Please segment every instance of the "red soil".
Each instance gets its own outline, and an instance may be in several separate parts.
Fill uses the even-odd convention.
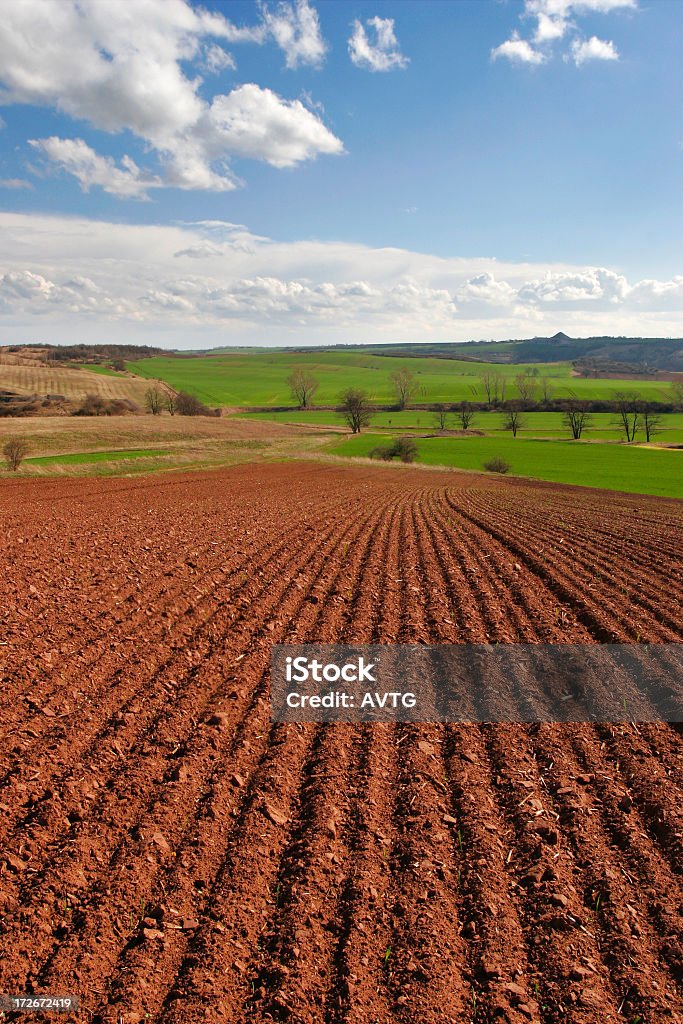
[[[83,1008],[77,1019],[95,1022],[346,1022],[652,1024],[683,1021],[682,740],[676,727],[561,725],[270,725],[268,658],[275,642],[680,642],[682,624],[681,503],[414,470],[330,467],[310,463],[148,479],[11,482],[3,486],[0,597],[0,992],[77,993]]]

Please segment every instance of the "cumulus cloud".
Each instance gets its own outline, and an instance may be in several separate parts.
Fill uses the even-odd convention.
[[[544,62],[545,58],[543,54],[532,47],[528,41],[523,39],[515,32],[510,39],[501,44],[490,52],[493,60],[503,57],[514,63],[527,64],[539,64]]]
[[[98,186],[107,192],[121,198],[147,198],[148,189],[162,186],[161,179],[141,171],[131,158],[124,156],[119,167],[112,158],[99,156],[94,150],[81,139],[61,139],[56,136],[40,140],[29,140],[30,144],[43,153],[47,158],[66,171],[76,177],[84,191],[88,191],[92,186]]]
[[[630,291],[627,279],[610,270],[599,268],[589,268],[579,272],[555,274],[550,273],[540,280],[532,280],[519,289],[518,297],[521,301],[536,304],[573,304],[578,302],[618,304],[626,299]]]
[[[239,156],[262,160],[278,168],[291,167],[300,162],[320,154],[337,154],[343,151],[342,144],[300,100],[284,101],[270,90],[250,83],[237,88],[227,95],[215,97],[207,114],[208,125],[204,134],[209,152],[226,150]]]
[[[312,110],[253,84],[243,85],[229,93],[206,100],[199,93],[201,78],[185,72],[187,61],[215,72],[230,65],[231,57],[216,40],[262,42],[272,37],[285,52],[287,66],[321,61],[324,50],[315,12],[305,0],[261,9],[261,22],[253,27],[237,27],[220,13],[209,13],[182,0],[148,0],[143,4],[112,4],[104,0],[64,0],[58,4],[35,0],[10,5],[0,21],[0,101],[52,107],[107,133],[132,132],[156,155],[162,172],[141,170],[126,156],[118,166],[110,157],[101,156],[79,139],[41,140],[43,153],[74,174],[85,188],[100,184],[114,195],[144,197],[147,188],[165,185],[186,189],[230,190],[238,184],[227,163],[235,156],[247,156],[285,168],[323,153],[340,153],[344,147]]]
[[[572,56],[576,65],[580,66],[587,61],[597,60],[610,61],[618,60],[619,56],[613,42],[602,40],[593,35],[587,40],[573,40],[571,50]]]
[[[517,31],[504,43],[492,50],[492,58],[504,57],[517,64],[539,64],[549,59],[553,54],[554,44],[568,36],[574,36],[565,57],[572,56],[577,67],[590,60],[619,60],[618,53],[613,43],[603,41],[593,36],[587,41],[580,39],[578,22],[584,15],[595,14],[607,15],[614,12],[638,9],[636,0],[525,0],[521,21],[534,24],[531,41],[521,37]]]
[[[456,294],[457,301],[461,305],[478,309],[491,308],[507,308],[511,306],[517,295],[516,289],[506,282],[497,280],[491,272],[485,272],[469,279],[459,289]]]
[[[394,28],[394,19],[375,17],[366,20],[365,25],[370,29],[375,41],[371,42],[365,27],[358,19],[354,20],[352,34],[348,42],[350,58],[356,66],[375,72],[383,72],[407,67],[409,60],[401,52]]]
[[[0,304],[5,311],[23,312],[33,315],[45,315],[51,312],[74,314],[87,313],[109,315],[133,313],[134,309],[130,304],[109,297],[89,278],[80,276],[58,283],[40,274],[24,270],[0,272]]]
[[[274,8],[262,7],[263,22],[266,30],[284,52],[287,68],[296,69],[301,63],[320,67],[327,51],[327,45],[322,36],[317,11],[308,4],[307,0],[297,0],[296,4],[288,3],[278,3]]]
[[[537,15],[537,23],[534,35],[534,41],[539,44],[562,38],[566,33],[570,23],[565,17],[559,16],[551,16],[543,11],[539,11]]]
[[[4,337],[12,341],[35,341],[35,317],[40,316],[40,337],[50,341],[92,340],[93,324],[110,340],[158,341],[163,345],[260,344],[316,344],[341,341],[455,340],[473,337],[526,337],[563,330],[573,335],[610,334],[678,335],[683,308],[683,277],[631,281],[612,268],[504,263],[491,259],[444,258],[406,250],[346,243],[305,241],[284,243],[253,234],[245,226],[217,221],[162,226],[104,223],[82,219],[0,212],[3,258],[0,264],[0,299]]]

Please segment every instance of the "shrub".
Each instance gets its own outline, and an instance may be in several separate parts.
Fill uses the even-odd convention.
[[[17,439],[10,439],[3,445],[3,453],[8,470],[13,471],[17,471],[22,461],[28,452],[28,445],[24,441]]]
[[[394,456],[393,446],[388,446],[378,446],[372,449],[369,453],[369,458],[385,461],[391,461]]]
[[[188,416],[213,416],[220,415],[220,409],[212,410],[195,397],[181,390],[176,396],[175,405],[175,410],[179,415]]]
[[[396,439],[393,446],[395,455],[404,463],[410,463],[416,460],[418,450],[416,442],[413,438],[404,436]]]
[[[503,474],[507,473],[511,468],[509,463],[500,456],[495,456],[484,462],[484,469],[488,471]]]
[[[412,463],[417,456],[417,446],[415,441],[410,437],[401,437],[395,439],[390,445],[378,446],[370,451],[369,456],[374,459],[378,459],[384,461],[391,461],[396,458],[405,463]]]
[[[139,406],[131,400],[126,398],[110,399],[105,399],[98,395],[89,394],[84,398],[79,406],[73,411],[72,416],[100,416],[125,415],[139,412]]]

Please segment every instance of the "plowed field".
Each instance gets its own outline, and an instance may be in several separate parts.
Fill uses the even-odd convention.
[[[1,495],[0,676],[0,992],[78,993],[82,1020],[115,1024],[273,1021],[372,1024],[504,1023],[649,1024],[683,1021],[683,806],[683,740],[668,725],[270,725],[268,665],[274,642],[680,642],[683,623],[682,506],[676,502],[436,472],[311,464],[263,465],[158,479],[4,482]]]

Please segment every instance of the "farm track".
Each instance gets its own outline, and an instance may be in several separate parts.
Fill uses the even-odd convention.
[[[683,1022],[683,812],[683,744],[679,730],[665,725],[272,725],[268,695],[270,650],[276,642],[443,643],[661,643],[682,640],[681,506],[674,502],[442,473],[308,464],[242,467],[163,479],[12,483],[0,497],[2,574],[0,589],[0,991],[77,992],[92,1024],[289,1021],[293,1024],[461,1024]],[[473,696],[472,717],[486,717]]]

